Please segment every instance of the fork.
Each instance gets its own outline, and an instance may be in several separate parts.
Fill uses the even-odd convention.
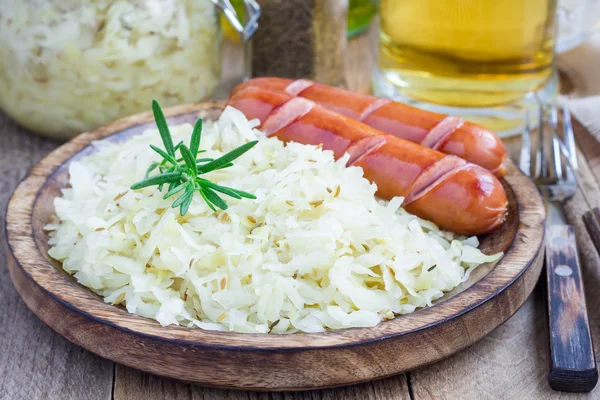
[[[581,272],[573,227],[567,224],[561,204],[577,192],[576,172],[578,167],[575,142],[570,115],[567,109],[562,109],[562,139],[560,136],[558,110],[555,106],[542,105],[538,98],[538,133],[533,137],[529,116],[522,137],[522,145],[519,164],[521,170],[532,178],[543,197],[547,212],[545,247],[549,339],[550,355],[549,384],[555,390],[571,392],[589,392],[595,387],[598,380],[598,374],[590,331]],[[537,146],[532,146],[532,138],[537,142]]]

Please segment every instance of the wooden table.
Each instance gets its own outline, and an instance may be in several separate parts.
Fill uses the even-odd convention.
[[[547,382],[547,364],[548,354],[545,321],[545,307],[539,287],[520,310],[507,322],[474,346],[442,362],[388,379],[343,388],[293,393],[263,393],[216,390],[180,383],[154,376],[105,360],[74,345],[53,332],[29,311],[12,286],[6,268],[6,256],[0,248],[0,399],[141,399],[359,399],[475,399],[600,398],[600,387],[587,396],[553,392]],[[581,216],[589,208],[600,206],[600,144],[576,121],[576,134],[580,152],[580,191],[567,203],[566,212],[571,224],[575,227],[584,272],[586,293],[594,339],[600,340],[600,259],[582,223]],[[59,144],[30,134],[0,113],[0,226],[4,227],[4,212],[10,193],[31,166]],[[374,56],[372,52],[375,31],[372,27],[370,34],[351,41],[349,49],[348,87],[360,91],[368,91]],[[224,57],[224,76],[216,97],[223,98],[240,77],[239,50],[234,46],[227,46]],[[4,241],[4,229],[0,233],[0,241]],[[402,349],[398,349],[398,357],[402,357]]]

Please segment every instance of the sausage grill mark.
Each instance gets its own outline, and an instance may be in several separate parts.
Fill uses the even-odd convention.
[[[313,102],[303,98],[295,97],[290,99],[271,112],[262,125],[262,130],[267,136],[271,136],[275,133],[283,129],[299,119],[311,111],[316,104]]]
[[[351,166],[361,161],[365,157],[370,154],[376,151],[386,143],[386,138],[382,136],[370,136],[356,141],[351,144],[346,150],[350,155],[347,166]]]
[[[415,180],[409,191],[410,195],[406,196],[403,206],[405,207],[422,197],[434,188],[461,170],[472,165],[461,159],[461,158],[451,155],[446,155],[446,156],[425,169]]]
[[[391,100],[383,98],[378,98],[374,101],[361,112],[359,117],[359,121],[363,122],[368,118],[376,111],[383,106],[388,105],[391,101]]]
[[[441,145],[444,141],[444,139],[448,137],[464,124],[464,120],[457,117],[452,116],[448,116],[442,120],[433,128],[429,131],[423,139],[420,144],[423,146],[438,150]]]
[[[302,92],[311,86],[312,86],[316,83],[315,82],[305,79],[298,79],[289,84],[285,89],[285,92],[289,94],[294,97],[295,97],[299,96],[301,92]]]

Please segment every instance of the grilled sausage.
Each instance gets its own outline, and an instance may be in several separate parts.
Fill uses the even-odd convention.
[[[389,199],[395,196],[405,197],[403,205],[407,211],[434,222],[443,229],[466,235],[479,235],[493,230],[503,222],[507,208],[507,197],[502,185],[494,175],[487,170],[453,155],[448,155],[406,140],[379,131],[367,125],[329,110],[310,100],[285,94],[281,91],[274,91],[252,86],[236,92],[230,98],[227,104],[240,110],[250,119],[258,118],[261,122],[260,129],[269,136],[275,136],[286,142],[292,141],[312,145],[322,144],[324,149],[332,151],[336,159],[349,152],[348,166],[361,166],[366,178],[377,184],[379,197]]]
[[[386,99],[356,93],[302,79],[294,80],[279,78],[256,78],[247,81],[235,88],[233,93],[253,86],[287,93],[292,96],[298,96],[311,100],[328,109],[362,122],[376,129],[403,139],[411,141],[447,154],[455,155],[489,170],[500,178],[506,173],[505,162],[507,155],[504,145],[495,134],[479,125],[464,121],[459,118],[431,112]]]

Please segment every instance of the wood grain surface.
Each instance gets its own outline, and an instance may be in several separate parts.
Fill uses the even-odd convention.
[[[580,265],[573,228],[568,225],[556,225],[547,227],[546,236],[546,268],[550,358],[550,369],[549,382],[552,389],[570,392],[589,392],[596,386],[598,379],[598,373],[591,336]]]
[[[589,235],[593,242],[597,250],[600,254],[600,208],[596,207],[591,210],[587,212],[583,215],[583,219]]]
[[[32,314],[19,297],[8,278],[6,255],[3,248],[0,252],[0,399],[110,399],[113,385],[113,363],[75,346],[57,334]],[[29,168],[58,144],[34,136],[19,128],[0,113],[0,211],[0,241],[4,242],[4,212],[10,194],[16,185],[23,177]]]
[[[203,388],[199,386],[186,384],[169,380],[133,369],[117,365],[116,381],[114,395],[115,399],[142,400],[157,398],[165,399],[198,400],[283,400],[345,400],[349,399],[372,400],[410,400],[405,374],[390,378],[346,387],[299,392],[272,392],[266,393],[237,391]]]
[[[600,399],[599,387],[588,395],[559,393],[551,390],[547,380],[548,353],[545,325],[545,305],[538,289],[513,317],[489,335],[466,350],[439,363],[396,377],[340,389],[311,391],[285,394],[220,391],[176,382],[118,365],[113,372],[113,364],[83,350],[63,339],[35,317],[20,299],[8,279],[4,251],[0,246],[0,399],[109,399],[114,382],[113,399],[289,399],[367,399],[371,400],[406,399]],[[584,212],[600,205],[600,144],[576,121],[575,130],[580,153],[579,191],[566,205],[567,220],[574,226],[581,259],[593,339],[600,337],[600,259],[580,218]],[[17,183],[34,163],[58,144],[51,141],[38,138],[18,128],[0,113],[0,221],[2,225],[7,199]],[[371,27],[369,40],[364,36],[350,42],[348,83],[350,88],[364,92],[369,90],[375,29]],[[217,93],[217,98],[226,98],[228,92],[238,81],[242,68],[236,60],[240,52],[234,48],[224,62],[224,75]],[[513,147],[518,149],[518,140]],[[3,229],[0,236],[3,242]]]

